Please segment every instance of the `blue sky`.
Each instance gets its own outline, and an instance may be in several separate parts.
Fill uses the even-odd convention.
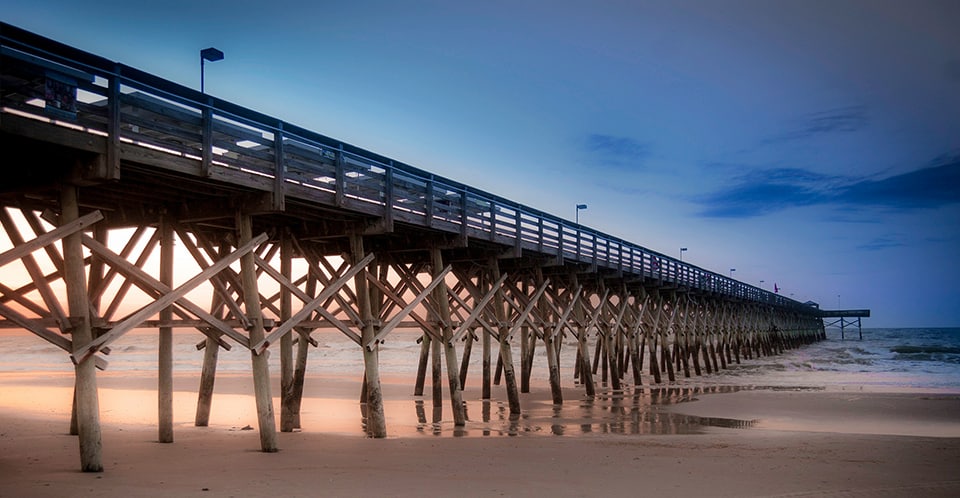
[[[698,1],[329,1],[308,5],[287,1],[1,1],[4,21],[195,88],[199,86],[198,50],[212,45],[226,52],[226,60],[208,65],[205,79],[208,93],[572,220],[578,202],[590,206],[579,214],[582,223],[675,257],[685,246],[684,260],[755,284],[832,308],[872,308],[868,326],[960,326],[960,29],[960,3],[953,1],[816,0]]]

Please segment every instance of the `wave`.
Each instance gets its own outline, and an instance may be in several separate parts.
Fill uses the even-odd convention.
[[[890,352],[901,354],[960,354],[960,347],[944,346],[917,346],[901,345],[890,348]]]

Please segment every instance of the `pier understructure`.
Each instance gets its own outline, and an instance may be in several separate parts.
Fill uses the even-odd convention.
[[[422,396],[429,366],[434,406],[444,403],[443,380],[456,425],[465,424],[462,385],[479,381],[484,399],[500,388],[515,415],[534,375],[548,379],[554,403],[564,403],[561,375],[574,375],[582,395],[593,396],[600,385],[613,390],[713,373],[745,358],[775,354],[825,337],[821,314],[809,306],[580,225],[313,132],[3,23],[0,27],[0,134],[4,180],[0,192],[0,223],[11,248],[0,255],[0,271],[25,277],[0,283],[0,328],[24,329],[64,350],[77,367],[72,432],[79,435],[83,471],[102,471],[96,370],[108,368],[110,347],[132,329],[154,329],[159,335],[159,432],[162,443],[172,441],[172,330],[195,329],[204,356],[195,424],[208,423],[220,349],[249,349],[262,451],[277,451],[277,431],[296,430],[308,356],[318,334],[334,331],[353,343],[361,359],[367,434],[386,437],[377,347],[400,327],[422,330],[420,363],[412,390]],[[272,393],[267,353],[280,354],[281,393]],[[560,354],[576,355],[574,372],[560,372]],[[482,355],[481,375],[467,375],[471,355]],[[534,372],[534,354],[546,354],[547,370]],[[272,399],[280,396],[279,430]],[[560,348],[564,338],[575,340],[576,347]]]

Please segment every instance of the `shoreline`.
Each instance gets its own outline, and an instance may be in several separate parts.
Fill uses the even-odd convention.
[[[788,388],[765,389],[748,386],[677,386],[618,396],[605,392],[590,401],[565,388],[566,403],[557,410],[543,385],[522,396],[524,415],[512,426],[501,399],[480,403],[475,388],[465,390],[470,420],[465,430],[454,430],[446,396],[442,422],[432,423],[429,381],[423,398],[412,396],[412,381],[387,377],[383,382],[388,439],[364,438],[358,400],[360,379],[329,376],[307,378],[302,432],[279,433],[279,453],[259,453],[251,379],[241,375],[218,376],[210,427],[192,427],[197,381],[192,375],[175,376],[175,443],[156,443],[156,376],[123,372],[99,377],[105,473],[79,473],[76,438],[67,435],[72,375],[0,374],[0,496],[315,496],[421,496],[425,494],[471,496],[589,496],[604,493],[656,493],[660,496],[688,496],[708,491],[710,496],[955,496],[960,494],[960,480],[953,477],[960,460],[960,394]],[[494,386],[494,396],[502,397],[502,387]]]

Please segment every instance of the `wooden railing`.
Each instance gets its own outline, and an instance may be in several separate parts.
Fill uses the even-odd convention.
[[[650,278],[658,282],[806,312],[811,309],[798,302],[566,220],[314,132],[6,24],[0,23],[2,94],[0,108],[4,114],[38,120],[106,138],[108,171],[119,171],[119,147],[135,145],[167,167],[273,193],[275,208],[282,209],[286,198],[295,198],[380,217],[390,224],[402,222],[555,257],[559,261],[579,262],[627,276]],[[48,102],[45,91],[50,79],[76,86],[75,109],[57,109]]]

